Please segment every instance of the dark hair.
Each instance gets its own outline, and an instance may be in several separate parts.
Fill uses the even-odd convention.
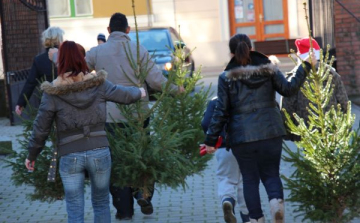
[[[234,54],[236,61],[241,65],[246,65],[250,63],[251,62],[250,55],[250,51],[252,48],[250,39],[247,35],[243,34],[234,34],[236,35],[232,36],[229,42],[230,53]]]
[[[72,41],[66,41],[61,44],[59,51],[58,68],[58,73],[59,75],[63,75],[65,73],[70,72],[72,73],[68,76],[76,76],[81,72],[85,73],[84,74],[88,73],[88,69],[82,52],[80,52],[78,44]]]
[[[125,33],[127,28],[128,28],[128,23],[127,19],[125,15],[121,13],[114,13],[111,17],[109,22],[110,32],[118,31],[123,32]]]
[[[84,56],[85,58],[86,54],[85,50],[83,46],[77,43],[76,44],[78,48],[78,49],[83,56]]]

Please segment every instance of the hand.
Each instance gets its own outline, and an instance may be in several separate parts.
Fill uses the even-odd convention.
[[[138,89],[141,91],[141,98],[142,98],[146,97],[146,93],[145,89],[141,87],[141,88]]]
[[[317,61],[316,56],[314,52],[310,53],[309,53],[308,57],[305,58],[305,60],[309,62],[311,64],[315,66],[317,63]]]
[[[183,86],[179,86],[178,88],[178,92],[181,93],[185,92],[185,88]]]
[[[206,150],[208,154],[213,154],[217,149],[215,147],[207,146],[206,144]]]
[[[16,104],[15,109],[16,114],[20,116],[22,113],[23,107],[22,107],[18,105],[17,106]]]
[[[58,49],[56,48],[50,48],[48,52],[48,56],[51,61],[53,61],[53,55],[58,52]]]
[[[25,165],[28,170],[30,171],[34,171],[35,161],[31,161],[27,159],[25,161]]]

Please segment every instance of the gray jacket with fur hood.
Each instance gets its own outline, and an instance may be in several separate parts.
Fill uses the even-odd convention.
[[[272,64],[267,56],[252,50],[250,54],[251,60],[251,64],[247,66],[241,66],[237,64],[234,57],[229,63],[225,71],[219,76],[218,85],[218,99],[212,119],[208,129],[205,144],[209,146],[214,146],[225,124],[227,123],[227,135],[228,147],[233,147],[243,143],[269,139],[285,135],[286,131],[282,119],[278,105],[276,101],[276,91],[284,96],[289,96],[297,93],[297,92],[304,82],[307,74],[307,73],[301,66],[297,71],[295,76],[291,81],[287,81],[276,65]],[[310,64],[306,62],[307,70],[310,70]]]
[[[55,121],[58,141],[57,143],[59,156],[75,152],[79,152],[108,146],[109,145],[104,128],[106,117],[106,101],[111,101],[123,104],[129,104],[141,99],[141,91],[136,87],[126,87],[113,84],[106,80],[107,73],[104,71],[100,71],[95,74],[90,73],[85,75],[81,73],[74,77],[68,77],[69,73],[60,76],[51,83],[45,81],[40,87],[44,91],[38,113],[33,125],[33,132],[28,145],[29,154],[27,158],[31,161],[35,160],[38,155],[41,151],[50,132],[53,121]]]

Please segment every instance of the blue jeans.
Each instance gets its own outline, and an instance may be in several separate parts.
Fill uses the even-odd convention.
[[[279,170],[282,148],[282,137],[275,138],[241,144],[241,145],[232,147],[232,151],[238,162],[243,178],[245,202],[249,211],[250,218],[255,219],[261,218],[263,214],[261,207],[259,188],[260,179],[261,180],[266,190],[269,200],[274,198],[283,199],[283,186],[279,174]]]
[[[60,170],[59,170],[64,187],[68,218],[68,223],[84,223],[84,188],[85,170],[88,171],[91,183],[91,197],[94,214],[94,223],[107,223],[111,222],[109,199],[109,186],[111,170],[111,159],[109,147],[73,153],[62,156],[60,160]]]

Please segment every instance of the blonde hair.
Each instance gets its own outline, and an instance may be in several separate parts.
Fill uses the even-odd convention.
[[[63,38],[64,32],[61,28],[57,27],[48,27],[42,34],[42,39],[43,45],[47,48],[51,47],[58,46],[63,42]]]

